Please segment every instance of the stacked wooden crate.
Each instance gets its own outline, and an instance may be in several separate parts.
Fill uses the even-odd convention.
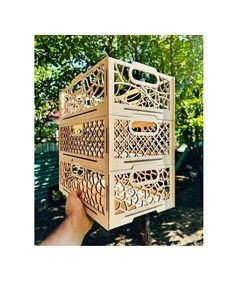
[[[131,64],[108,57],[106,57],[86,73],[78,75],[60,94],[60,190],[67,195],[72,191],[80,188],[81,196],[87,212],[90,216],[108,230],[130,222],[136,217],[154,211],[163,211],[173,207],[175,202],[174,187],[174,78],[157,72],[154,68],[135,62]]]

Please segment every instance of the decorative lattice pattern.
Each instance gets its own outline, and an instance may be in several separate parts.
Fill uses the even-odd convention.
[[[114,125],[114,158],[121,158],[138,157],[149,156],[168,155],[170,152],[170,123],[168,122],[156,123],[158,130],[155,134],[150,134],[150,130],[145,134],[138,134],[131,132],[131,126],[130,120],[115,120]]]
[[[119,214],[123,213],[143,207],[166,200],[170,198],[170,168],[161,168],[163,169],[138,172],[133,174],[129,173],[115,175],[115,210],[115,214]],[[146,183],[140,184],[134,184],[141,181]],[[151,183],[147,182],[151,181]]]
[[[103,158],[104,154],[105,134],[104,120],[99,120],[93,121],[70,126],[65,126],[60,128],[60,151],[68,152],[83,155],[92,156],[98,158]]]
[[[137,85],[133,84],[129,77],[128,71],[129,67],[119,64],[115,63],[114,70],[114,85],[115,91],[114,102],[116,103],[132,105],[144,107],[153,107],[159,109],[163,109],[170,110],[170,80],[163,76],[159,75],[159,83],[158,87],[153,88],[148,86],[142,85]]]
[[[101,65],[95,70],[90,73],[85,77],[80,80],[72,89],[65,89],[61,94],[60,99],[60,103],[61,109],[60,113],[62,117],[72,115],[80,111],[86,110],[90,108],[98,105],[104,102],[104,65]],[[75,87],[77,89],[74,92]]]
[[[71,192],[80,189],[81,191],[81,199],[99,212],[105,215],[105,177],[101,174],[88,169],[86,169],[64,161],[60,161],[60,184],[65,187],[68,192]]]

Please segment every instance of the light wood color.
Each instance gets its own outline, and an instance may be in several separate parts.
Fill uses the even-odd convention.
[[[134,62],[131,64],[108,57],[106,57],[87,72],[78,76],[64,89],[60,93],[59,97],[60,121],[79,115],[83,115],[88,113],[92,116],[107,115],[105,114],[124,116],[128,115],[148,113],[151,114],[158,114],[159,118],[169,120],[173,120],[172,115],[172,106],[174,103],[174,99],[171,93],[171,77],[158,72],[154,68]],[[153,84],[146,82],[135,80],[133,77],[127,78],[127,74],[132,73],[129,71],[136,69],[145,72],[155,74],[159,83]],[[73,88],[76,84],[80,84],[80,88],[73,92]],[[126,93],[116,95],[122,89]],[[135,94],[139,96],[132,98]]]
[[[79,115],[83,116],[87,114],[96,117],[98,113],[106,115],[107,111],[107,92],[106,88],[107,80],[107,68],[108,58],[106,57],[87,72],[78,76],[64,89],[60,92],[59,97],[60,123],[65,120]],[[80,85],[77,90],[73,90],[76,85]]]
[[[152,162],[159,164],[167,163],[171,164],[172,156],[172,147],[173,143],[172,130],[171,126],[174,121],[161,120],[154,116],[150,116],[149,114],[136,115],[124,117],[125,116],[109,116],[109,171],[115,171],[125,169],[133,169],[134,165],[151,163]],[[143,132],[141,126],[149,124],[156,124],[157,128],[154,132]],[[135,132],[132,128],[134,122],[134,125],[138,125],[142,132]]]
[[[130,222],[136,217],[154,211],[160,212],[175,206],[175,198],[174,185],[175,181],[174,162],[174,78],[160,73],[154,68],[136,62],[128,63],[107,57],[85,73],[77,76],[72,81],[65,89],[60,92],[59,100],[60,120],[60,190],[66,195],[79,187],[83,194],[82,199],[88,214],[95,220],[108,230]],[[153,75],[156,79],[155,83],[146,82],[138,80],[133,77],[133,70]]]

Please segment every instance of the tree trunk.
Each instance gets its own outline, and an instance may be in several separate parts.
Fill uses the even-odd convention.
[[[114,38],[114,35],[110,35],[112,36],[108,36],[108,42],[105,48],[105,50],[108,56],[112,56],[112,46]]]
[[[150,230],[150,223],[149,216],[150,215],[146,214],[142,216],[141,219],[142,232],[143,238],[145,245],[149,246],[152,245],[152,242]]]
[[[164,65],[163,56],[161,52],[161,62],[160,60],[161,71],[164,75],[165,72],[164,69]]]
[[[175,76],[175,68],[173,58],[173,37],[171,34],[169,43],[170,47],[169,45],[170,57],[170,64],[171,76]]]

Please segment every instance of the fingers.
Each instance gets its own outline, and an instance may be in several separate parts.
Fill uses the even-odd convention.
[[[77,197],[81,199],[82,193],[80,189],[78,189],[74,191],[76,193]]]
[[[77,192],[76,191],[72,191],[69,196],[75,198],[78,196]]]
[[[87,215],[87,217],[92,228],[93,222],[94,224],[94,220],[92,218]]]
[[[82,195],[81,191],[80,186],[81,185],[77,184],[77,189],[74,191],[77,196],[77,197],[81,199],[81,193]]]
[[[81,200],[81,196],[82,194],[80,189],[78,189],[76,190],[71,192],[70,195],[72,197],[76,198],[80,198]]]

